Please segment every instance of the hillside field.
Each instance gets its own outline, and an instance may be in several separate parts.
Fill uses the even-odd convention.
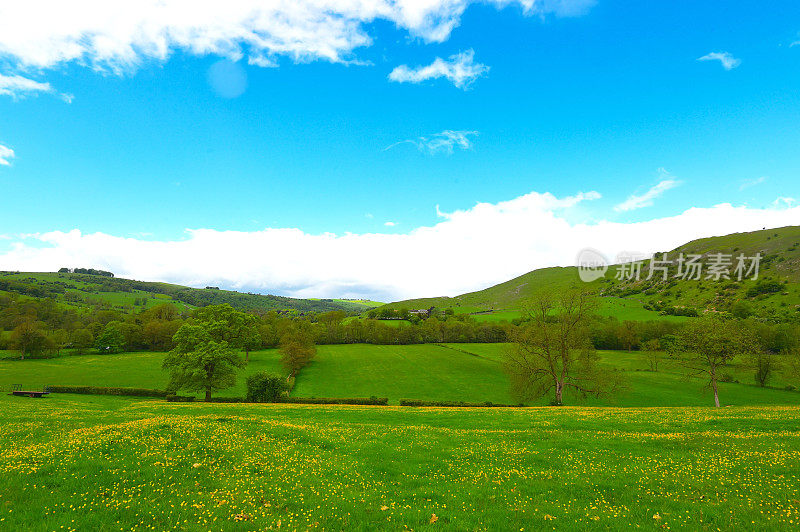
[[[299,374],[292,395],[296,397],[388,397],[392,405],[403,399],[438,400],[513,404],[507,377],[502,370],[502,358],[508,344],[432,344],[397,346],[350,344],[318,346],[316,359]],[[46,385],[85,385],[107,387],[131,387],[165,389],[168,375],[160,369],[164,353],[143,352],[111,355],[90,355],[34,360],[0,360],[0,387],[7,389],[13,384],[21,384],[25,387],[40,387]],[[612,398],[579,400],[570,398],[570,404],[609,406],[702,406],[710,404],[711,399],[700,380],[687,380],[675,369],[664,363],[658,373],[647,371],[647,363],[640,352],[600,351],[603,362],[624,372],[629,387]],[[771,384],[775,387],[760,388],[754,385],[752,371],[733,364],[727,370],[738,383],[720,383],[721,401],[727,405],[781,404],[800,405],[800,392],[782,390],[786,383],[777,377]],[[245,376],[258,371],[282,374],[278,350],[252,351],[250,362],[239,374],[236,386],[215,394],[224,397],[245,396]],[[540,404],[547,404],[550,398],[544,398]]]
[[[520,530],[557,529],[582,530],[664,529],[707,530],[796,530],[800,512],[800,412],[796,407],[672,408],[632,409],[596,408],[473,409],[225,404],[180,404],[112,397],[58,395],[39,400],[0,395],[0,527],[4,530],[344,530]]]

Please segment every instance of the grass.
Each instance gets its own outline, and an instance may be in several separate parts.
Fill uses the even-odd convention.
[[[297,379],[293,395],[304,397],[367,397],[372,396],[387,397],[393,402],[405,399],[511,402],[507,379],[497,362],[477,357],[455,350],[430,344],[422,345],[396,346],[356,344],[340,346],[318,346],[317,359],[301,372]]]
[[[292,395],[298,397],[388,397],[393,405],[404,399],[514,403],[502,365],[506,344],[458,344],[393,346],[356,344],[318,346],[317,358],[298,375]],[[127,353],[115,355],[89,355],[40,360],[0,360],[0,388],[7,389],[13,383],[35,388],[49,384],[152,388],[163,389],[167,383],[167,374],[160,369],[164,353]],[[602,362],[624,372],[628,388],[610,398],[581,400],[568,397],[568,403],[595,406],[653,407],[662,406],[702,406],[711,404],[712,399],[699,380],[685,380],[677,368],[662,363],[659,373],[647,371],[648,365],[640,352],[600,351]],[[800,393],[781,389],[786,383],[776,377],[773,388],[759,388],[753,384],[752,372],[744,367],[733,365],[725,371],[741,383],[720,383],[720,397],[724,405],[800,404]],[[252,351],[249,365],[239,373],[236,386],[215,394],[224,397],[245,396],[245,376],[258,371],[281,374],[280,354],[275,350]],[[547,405],[548,397],[538,403]]]
[[[0,528],[6,530],[309,530],[533,530],[551,528],[571,530],[619,530],[633,528],[752,530],[796,530],[800,511],[800,410],[793,407],[712,409],[706,408],[610,409],[606,408],[465,409],[188,404],[118,398],[59,395],[39,400],[1,396],[0,409],[4,429],[0,434]]]

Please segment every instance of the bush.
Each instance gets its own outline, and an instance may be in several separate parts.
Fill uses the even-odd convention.
[[[196,399],[194,396],[184,396],[171,394],[166,396],[166,401],[171,402],[192,402]]]
[[[261,372],[252,375],[247,378],[247,391],[246,398],[247,402],[276,402],[289,391],[289,385],[285,378],[275,375],[271,375],[265,372]]]
[[[335,404],[350,405],[365,405],[384,406],[388,405],[388,398],[378,398],[373,396],[369,398],[313,398],[285,397],[280,400],[279,403],[300,404],[324,404],[331,405]]]
[[[730,383],[735,382],[735,378],[729,373],[722,373],[719,378],[719,382]]]
[[[522,405],[499,404],[488,401],[480,403],[476,402],[446,401],[405,400],[404,399],[400,401],[400,406],[421,407],[465,407],[484,408],[507,407],[511,407],[524,406]]]
[[[66,393],[79,394],[102,395],[131,396],[140,397],[167,397],[167,391],[151,389],[113,387],[76,386],[63,386],[53,385],[47,387],[50,392],[55,393]]]
[[[241,397],[216,397],[204,402],[219,403],[240,403],[245,402],[245,398]]]

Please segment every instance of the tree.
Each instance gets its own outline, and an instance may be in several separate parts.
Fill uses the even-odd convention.
[[[173,339],[175,347],[164,359],[163,368],[170,371],[170,380],[168,389],[176,390],[205,391],[205,401],[210,401],[212,392],[231,387],[235,384],[236,369],[244,366],[244,362],[228,345],[226,341],[217,342],[212,337],[205,325],[184,324],[176,332]]]
[[[291,378],[293,377],[314,358],[316,351],[313,339],[309,333],[298,328],[294,328],[289,330],[281,337],[279,351],[281,354],[281,362]]]
[[[286,379],[283,377],[269,374],[265,372],[260,372],[250,375],[247,379],[247,393],[246,400],[249,402],[277,402],[285,393],[289,391],[289,386]]]
[[[513,393],[520,401],[527,401],[541,397],[549,393],[554,393],[553,405],[562,405],[564,391],[568,389],[584,397],[588,395],[598,396],[611,393],[622,387],[618,374],[598,364],[598,357],[590,342],[589,327],[596,304],[592,295],[584,291],[570,290],[554,296],[548,293],[543,293],[535,297],[531,306],[526,312],[526,322],[516,333],[512,347],[507,354],[504,366],[511,379]]]
[[[642,343],[641,347],[646,357],[649,364],[650,371],[658,372],[658,365],[662,358],[661,346],[658,339],[651,339]]]
[[[757,352],[759,348],[757,341],[749,331],[742,327],[740,322],[733,320],[726,320],[716,317],[707,317],[693,320],[686,326],[680,336],[681,347],[683,352],[682,356],[676,358],[677,363],[685,368],[687,378],[701,376],[708,379],[707,386],[712,390],[716,407],[720,406],[718,390],[718,384],[721,368],[727,365],[737,356]]]
[[[85,350],[91,347],[94,343],[94,339],[92,334],[89,330],[84,328],[85,329],[78,329],[72,333],[72,344],[79,354],[83,354]]]
[[[49,348],[50,344],[48,339],[37,323],[29,321],[24,321],[15,328],[11,333],[10,342],[12,349],[19,351],[21,355],[21,359],[24,359],[26,355],[31,356],[39,355]]]
[[[125,345],[125,337],[120,328],[120,322],[110,322],[105,326],[103,330],[97,338],[95,342],[95,346],[100,352],[112,354],[122,351]]]
[[[776,366],[775,362],[774,355],[761,349],[758,349],[750,355],[749,364],[754,371],[754,378],[756,383],[761,387],[765,387],[767,383],[771,378]]]
[[[249,362],[249,350],[259,347],[261,342],[261,337],[258,330],[258,319],[253,315],[235,309],[227,303],[219,305],[212,305],[200,308],[195,311],[194,317],[200,322],[205,323],[210,334],[218,342],[226,341],[230,347],[245,350],[245,362]]]

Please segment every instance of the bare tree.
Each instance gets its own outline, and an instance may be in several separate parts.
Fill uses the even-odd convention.
[[[658,339],[652,339],[646,341],[641,344],[641,348],[645,355],[648,362],[650,371],[654,372],[658,372],[658,366],[663,357],[663,354],[660,343]]]
[[[590,341],[588,327],[593,318],[596,305],[594,297],[588,291],[570,290],[559,294],[542,293],[535,298],[526,313],[526,323],[517,333],[512,347],[507,354],[504,366],[511,379],[513,393],[520,401],[527,401],[554,393],[554,404],[562,405],[564,390],[570,390],[582,396],[610,394],[619,389],[621,385],[619,374],[599,365],[597,355]]]
[[[676,363],[685,369],[687,378],[698,377],[704,377],[708,379],[707,386],[712,390],[716,407],[720,406],[718,387],[718,382],[722,368],[730,363],[736,356],[756,353],[760,348],[754,336],[736,320],[725,320],[715,317],[706,317],[692,320],[683,331],[680,338],[683,354],[676,358]]]

